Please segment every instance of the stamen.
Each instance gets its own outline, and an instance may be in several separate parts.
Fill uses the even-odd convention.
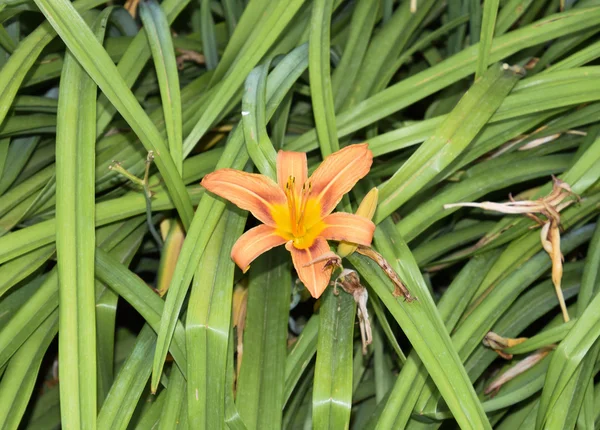
[[[289,176],[288,180],[286,184],[286,194],[290,216],[290,222],[292,230],[292,234],[295,236],[297,233],[297,213],[296,196],[295,181],[295,177]]]
[[[309,195],[312,189],[312,185],[310,182],[306,182],[302,188],[302,193],[300,205],[300,214],[298,222],[298,228],[301,232],[301,234],[305,234],[306,230],[304,226],[304,219],[306,207]]]

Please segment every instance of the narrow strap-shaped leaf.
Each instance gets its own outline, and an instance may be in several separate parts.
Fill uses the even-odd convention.
[[[481,33],[479,47],[478,57],[475,75],[475,79],[480,78],[485,72],[489,64],[489,55],[492,44],[493,37],[496,24],[496,18],[498,11],[499,0],[486,0],[483,5],[483,16],[481,26]]]
[[[255,33],[259,31],[261,21],[269,11],[270,0],[255,0],[246,5],[234,32],[231,34],[221,60],[218,64],[217,68],[211,79],[211,85],[220,82],[238,56],[240,52],[249,39],[252,38]],[[228,0],[229,4],[232,1]]]
[[[245,43],[253,42],[249,47],[241,52],[219,85],[211,95],[202,115],[188,136],[184,139],[184,157],[188,155],[198,140],[206,133],[230,102],[235,94],[239,89],[247,75],[262,58],[291,20],[305,0],[291,0],[287,2],[277,2],[269,9],[268,16],[252,38]]]
[[[61,397],[61,419],[63,426],[71,428],[92,429],[96,427],[97,402],[95,291],[94,264],[95,236],[95,128],[97,87],[72,54],[67,51],[62,71],[57,114],[56,163],[56,213],[57,221],[56,240],[59,287],[59,369],[62,369],[60,389]],[[96,38],[102,40],[111,8],[102,13],[96,22]]]
[[[233,208],[223,214],[210,240],[197,268],[191,292],[186,319],[186,348],[188,352],[187,387],[187,403],[188,419],[197,429],[220,429],[225,427],[225,417],[226,391],[230,388],[226,385],[227,377],[228,344],[235,342],[230,336],[232,301],[232,285],[234,273],[234,264],[230,257],[231,248],[243,230],[247,216],[240,211]]]
[[[0,298],[12,287],[38,269],[55,253],[55,247],[52,245],[47,245],[42,247],[0,266]]]
[[[419,0],[416,13],[412,13],[409,1],[403,2],[398,6],[391,17],[380,30],[373,35],[361,66],[361,71],[357,77],[351,92],[344,105],[344,110],[356,105],[377,92],[375,88],[379,89],[377,83],[382,77],[387,75],[387,68],[392,66],[396,59],[402,52],[417,29],[436,3],[436,0]],[[338,121],[338,132],[340,131]]]
[[[237,387],[236,403],[239,413],[248,429],[275,429],[281,427],[284,396],[285,369],[291,278],[286,253],[279,249],[271,251],[255,260],[250,276],[245,329],[243,334],[244,350]]]
[[[57,35],[51,28],[50,25],[45,23],[32,32],[29,36],[20,43],[12,54],[7,62],[0,70],[0,125],[2,123],[22,82],[30,68],[32,67],[45,46]]]
[[[482,16],[483,14],[481,2],[478,0],[470,0],[468,5],[470,18],[469,21],[469,40],[470,44],[477,44],[480,40],[480,36],[482,25]]]
[[[56,269],[54,269],[48,275],[41,279],[41,285],[14,313],[9,320],[5,322],[0,333],[0,366],[4,366],[9,360],[19,349],[26,340],[49,316],[58,307],[58,278]]]
[[[137,422],[135,429],[140,430],[152,429],[157,428],[162,414],[168,391],[169,390],[163,390],[155,397],[153,402],[151,406],[147,408],[143,414]]]
[[[177,173],[177,169],[161,136],[154,124],[137,101],[123,79],[105,50],[93,36],[90,30],[81,17],[69,2],[65,0],[37,0],[37,5],[69,48],[77,60],[98,85],[116,107],[135,132],[147,150],[154,152],[154,159],[163,178],[183,223],[185,228],[189,227],[193,213],[191,202],[183,184]]]
[[[600,177],[600,138],[596,138],[584,151],[575,162],[560,178],[562,180],[569,184],[572,190],[577,194],[581,195],[597,181]],[[499,246],[523,235],[523,233],[529,229],[529,225],[524,218],[515,221],[505,218],[499,222],[497,227],[493,228],[482,240],[487,240],[489,236],[497,236],[499,231],[506,229],[507,224],[511,224],[511,229],[495,240],[490,242],[490,246]],[[577,219],[586,212],[587,202],[596,200],[597,195],[593,195],[578,206],[576,214],[570,210],[566,210],[563,217],[561,213],[561,224],[573,216]],[[551,190],[551,181],[545,187],[540,190],[540,197]],[[485,245],[482,249],[486,249]]]
[[[0,178],[0,195],[4,194],[9,187],[10,187],[21,171],[37,146],[40,140],[40,136],[35,136],[33,137],[24,137],[12,139],[8,151],[6,158],[5,167]]]
[[[371,286],[400,325],[432,378],[458,423],[465,428],[491,428],[488,420],[474,391],[456,350],[453,346],[447,331],[410,251],[400,236],[396,232],[388,219],[375,231],[375,242],[381,253],[405,282],[411,293],[417,300],[403,303],[402,298],[393,297],[390,284],[381,271],[371,260],[353,255],[348,258],[362,276]]]
[[[244,12],[240,3],[235,0],[223,0],[223,6],[225,19],[230,37],[233,34],[239,20],[239,18],[242,14]]]
[[[169,375],[169,381],[167,389],[166,388],[167,393],[160,419],[158,427],[159,430],[177,429],[180,424],[186,419],[185,417],[187,408],[185,406],[187,384],[184,375],[177,365],[171,366],[171,371]]]
[[[597,360],[600,349],[600,341],[596,340],[593,346],[586,354],[584,358],[567,384],[558,397],[557,402],[562,408],[556,408],[548,413],[545,428],[558,430],[570,428],[574,428],[583,405],[584,397],[591,380],[593,385],[595,370],[595,364]],[[566,407],[563,410],[562,406]]]
[[[331,83],[330,66],[330,34],[331,18],[334,0],[322,0],[314,3],[312,9],[309,44],[309,72],[312,106],[316,129],[322,156],[324,157],[340,149],[337,134],[335,119],[334,103]]]
[[[4,172],[6,165],[6,163],[8,156],[10,142],[10,138],[2,138],[4,139],[0,139],[0,179],[4,176]]]
[[[16,43],[15,42],[9,33],[4,26],[5,25],[0,25],[0,45],[8,54],[12,54],[12,53],[16,47]]]
[[[225,423],[230,430],[246,430],[246,427],[239,414],[234,399],[234,381],[235,373],[234,346],[234,342],[230,341],[228,346],[227,367],[225,389]],[[233,330],[233,326],[230,331],[229,339],[234,340]]]
[[[577,306],[577,314],[581,315],[600,289],[598,281],[600,277],[600,222],[600,218],[597,218],[596,229],[588,248],[587,257],[585,261],[584,272],[582,278],[582,282],[578,297]]]
[[[216,40],[214,20],[212,16],[211,4],[210,0],[199,0],[200,6],[200,12],[201,26],[200,24],[203,51],[204,57],[205,55],[206,66],[208,70],[212,70],[216,68],[218,63],[218,54]]]
[[[356,315],[356,302],[352,296],[342,291],[336,296],[332,288],[328,288],[323,295],[323,301],[320,311],[319,328],[312,400],[312,412],[313,428],[320,429],[341,429],[349,426],[352,401],[353,377],[353,344],[354,322]]]
[[[145,319],[147,323],[153,330],[158,331],[164,306],[164,302],[152,291],[148,285],[111,255],[101,249],[96,249],[96,276],[110,288],[135,308],[138,313]],[[186,360],[184,330],[182,325],[178,321],[170,348],[171,354],[184,373],[187,365]]]
[[[340,113],[336,118],[338,138],[346,136],[412,104],[472,74],[475,70],[477,58],[478,46],[474,45],[424,71],[411,76],[395,84]],[[594,6],[578,10],[574,9],[559,15],[551,15],[526,27],[511,32],[495,39],[490,50],[490,62],[496,62],[524,49],[558,37],[595,26],[600,22],[600,7]],[[289,144],[289,149],[307,151],[318,148],[316,132],[311,130]]]
[[[153,58],[159,85],[167,135],[168,146],[173,161],[181,177],[183,165],[182,144],[182,124],[181,101],[178,72],[172,38],[168,20],[164,12],[155,0],[151,0],[140,3],[140,16],[144,24]]]
[[[551,344],[560,342],[568,333],[572,328],[575,323],[576,319],[573,319],[568,322],[550,329],[545,330],[538,334],[529,338],[524,342],[513,347],[505,349],[504,351],[509,354],[522,354],[532,352],[542,347],[551,345]]]
[[[148,45],[144,27],[142,28],[132,41],[125,52],[117,65],[117,69],[125,81],[126,85],[131,88],[144,68],[151,54]],[[111,121],[116,112],[115,108],[103,93],[98,98],[98,102],[97,135],[102,134]],[[170,25],[188,4],[191,0],[164,0],[160,5],[166,17]]]
[[[531,4],[533,0],[508,0],[504,5],[498,15],[498,19],[496,24],[496,28],[497,34],[501,35],[508,31],[511,27],[527,9]]]
[[[316,353],[319,322],[319,314],[313,314],[302,330],[300,335],[289,352],[286,361],[284,398],[286,403],[289,399],[304,371],[311,361],[311,359]]]
[[[98,415],[98,430],[123,430],[127,428],[136,406],[150,376],[153,350],[156,344],[156,334],[147,323],[139,333],[133,350],[116,377],[105,402]]]
[[[26,409],[38,378],[38,373],[44,356],[48,347],[58,332],[58,312],[55,310],[36,330],[19,349],[9,362],[5,375],[0,384],[0,419],[3,429],[18,428]]]
[[[271,134],[273,146],[276,150],[283,149],[288,125],[290,117],[290,113],[292,104],[292,94],[290,93],[282,102],[278,109],[274,113],[271,123]]]
[[[403,428],[409,420],[422,388],[426,384],[427,374],[423,371],[424,361],[420,353],[415,349],[409,355],[400,373],[388,398],[385,402],[385,406],[377,423],[378,428]],[[448,332],[452,332],[462,314],[466,308],[470,299],[475,293],[477,287],[491,266],[498,257],[499,252],[495,251],[479,255],[470,260],[453,281],[438,305],[440,316],[444,321]]]
[[[195,272],[203,252],[220,216],[225,209],[225,204],[207,193],[200,202],[192,224],[184,242],[167,297],[161,323],[153,367],[152,386],[154,390],[158,385],[164,362],[180,310],[188,290],[189,284]],[[286,55],[270,74],[267,84],[267,121],[271,117],[293,84],[307,67],[307,46],[302,45]],[[247,152],[245,151],[242,127],[238,126],[231,134],[217,167],[222,168],[226,167],[242,169],[248,160]]]
[[[21,84],[34,64],[46,45],[56,36],[56,32],[54,31],[49,23],[43,23],[18,44],[16,49],[9,58],[7,62],[0,70],[0,123],[1,125]],[[72,5],[83,11],[104,3],[102,0],[92,1],[80,0]]]
[[[96,280],[96,301],[97,353],[98,393],[98,408],[100,408],[109,391],[114,379],[115,328],[119,295],[99,280]],[[118,243],[110,252],[117,257],[119,261],[128,266],[135,256],[134,250],[138,249],[147,230],[147,224],[146,217],[138,216],[129,219],[120,224],[113,233],[100,242],[98,246],[105,248],[111,248],[113,243]]]
[[[23,229],[11,233],[0,238],[0,263],[3,263],[54,241],[56,236],[56,219],[46,220]],[[101,226],[125,219],[146,212],[146,201],[142,193],[132,193],[124,197],[98,203],[96,207],[96,226]],[[159,192],[152,198],[152,208],[157,211],[173,209],[173,203],[166,192]],[[187,189],[193,203],[197,204],[204,192],[200,187],[191,187]]]
[[[481,80],[477,81],[461,99],[453,111],[440,126],[435,134],[425,142],[419,148],[411,157],[380,189],[379,203],[376,215],[376,222],[379,222],[389,215],[415,194],[462,152],[475,137],[487,122],[519,79],[520,73],[510,68],[506,65],[497,65],[490,68]]]
[[[452,337],[455,345],[461,357],[467,358],[479,344],[485,335],[493,326],[495,322],[510,306],[522,291],[530,285],[542,274],[551,267],[551,262],[539,243],[539,232],[531,232],[538,237],[531,236],[531,243],[535,243],[532,251],[528,249],[530,245],[525,241],[517,242],[515,247],[505,249],[501,255],[489,271],[479,287],[480,291],[484,287],[483,297],[476,295],[474,300],[459,323]],[[589,240],[592,233],[592,227],[587,225],[571,231],[561,238],[561,250],[566,253]],[[507,267],[514,267],[515,263],[519,265],[520,270],[511,272],[508,276],[495,280],[490,286],[489,282],[494,279],[494,273]],[[524,248],[519,257],[510,259],[510,254],[519,254],[519,248]],[[476,294],[482,294],[479,290]],[[536,243],[533,239],[537,239]]]
[[[456,209],[439,210],[446,204],[459,202],[474,201],[495,190],[503,189],[512,185],[526,181],[534,178],[547,177],[551,174],[558,174],[567,169],[572,161],[572,156],[552,155],[544,157],[539,157],[533,166],[530,159],[524,159],[510,163],[510,169],[504,164],[494,165],[488,162],[489,168],[484,170],[479,174],[447,187],[433,198],[423,202],[419,209],[411,213],[400,221],[396,226],[399,232],[406,240],[410,242],[430,226],[437,221],[451,215]]]
[[[558,399],[582,361],[588,353],[600,335],[600,295],[596,295],[594,299],[580,316],[574,326],[565,339],[561,342],[552,358],[540,400],[540,405],[537,416],[536,429],[543,429]]]
[[[37,287],[17,309],[3,309],[7,319],[3,322],[0,332],[0,367],[3,366],[33,332],[58,306],[59,301],[58,294],[58,276],[56,266],[47,275],[37,278]],[[137,250],[136,241],[138,244],[146,230],[127,230],[124,235],[118,234],[118,239],[109,241],[105,244],[103,240],[109,232],[107,228],[97,230],[98,240],[106,250],[115,253],[114,257],[123,260],[132,256]],[[12,299],[14,293],[0,302],[8,305],[15,304]],[[17,292],[30,290],[26,286],[22,286]],[[121,246],[120,241],[128,242],[127,246]],[[116,231],[121,234],[121,227]]]
[[[277,182],[276,165],[276,158],[277,156],[267,132],[266,125],[266,85],[270,60],[265,63],[255,68],[248,76],[245,82],[244,89],[244,94],[242,100],[242,122],[247,151],[254,164],[261,173]]]
[[[335,109],[338,110],[343,106],[346,99],[350,94],[355,80],[361,69],[361,63],[366,53],[370,38],[365,36],[372,33],[379,13],[379,4],[374,5],[370,0],[362,0],[357,2],[351,19],[350,30],[347,43],[339,63],[332,75],[331,81],[331,85],[334,101]],[[327,54],[327,61],[329,64],[329,51]]]

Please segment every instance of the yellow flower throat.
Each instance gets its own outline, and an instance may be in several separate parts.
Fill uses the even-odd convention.
[[[277,226],[278,234],[288,240],[292,240],[295,247],[299,249],[305,249],[310,247],[325,227],[325,225],[322,221],[320,203],[315,199],[309,197],[312,189],[311,183],[307,181],[302,187],[300,196],[296,189],[295,177],[290,175],[284,189],[287,201],[287,205],[274,205],[272,212],[272,216]]]

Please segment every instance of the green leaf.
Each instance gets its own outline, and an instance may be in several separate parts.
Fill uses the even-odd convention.
[[[206,61],[206,66],[208,70],[212,70],[216,68],[218,63],[218,54],[215,33],[215,26],[212,14],[210,0],[199,0],[200,5],[201,29],[202,42],[203,46],[203,51]]]
[[[164,307],[164,302],[142,280],[113,257],[101,249],[96,249],[96,276],[110,288],[135,308],[153,330],[158,332]],[[184,330],[178,320],[174,332],[173,341],[170,346],[170,352],[181,370],[185,372],[187,364],[186,360]]]
[[[298,382],[311,361],[316,352],[317,346],[317,340],[319,324],[319,314],[313,314],[302,330],[300,335],[289,352],[286,361],[284,398],[287,403]]]
[[[395,174],[385,183],[380,188],[379,203],[375,219],[378,223],[399,207],[423,187],[458,156],[471,142],[497,109],[516,83],[520,76],[519,72],[506,66],[496,65],[488,70],[481,80],[477,81],[464,96],[452,112],[440,126],[435,134],[427,140]]]
[[[336,118],[338,138],[342,137],[373,123],[418,101],[472,74],[476,65],[478,46],[474,45],[432,67],[411,76],[379,92],[371,97],[340,113]],[[600,23],[600,5],[576,10],[570,10],[559,15],[549,16],[526,27],[520,28],[494,40],[490,53],[490,62],[496,62],[517,52],[560,36],[592,27]],[[313,129],[291,143],[288,149],[305,151],[317,148],[316,134]]]
[[[188,352],[187,387],[187,403],[188,419],[199,428],[214,429],[225,428],[225,404],[226,392],[228,344],[235,341],[230,337],[232,301],[232,285],[235,265],[230,258],[231,248],[243,230],[246,218],[239,210],[231,208],[222,215],[202,257],[198,266],[192,287],[186,319],[186,347]]]
[[[483,16],[481,26],[481,35],[479,45],[478,60],[475,75],[475,79],[481,78],[489,66],[489,55],[496,25],[496,19],[498,11],[499,0],[489,0],[484,2],[483,7]]]
[[[37,0],[36,3],[78,61],[130,125],[148,151],[153,151],[157,166],[162,175],[183,224],[187,228],[191,222],[193,211],[191,202],[183,184],[177,173],[177,169],[164,142],[162,137],[153,123],[137,101],[105,50],[94,38],[90,30],[81,17],[69,2],[65,0]]]
[[[248,429],[280,428],[284,401],[284,390],[287,340],[287,329],[289,312],[291,277],[286,253],[279,249],[271,251],[256,259],[252,266],[250,275],[245,327],[243,336],[244,350],[237,386],[236,403],[240,416]]]
[[[266,122],[266,85],[270,60],[266,63],[253,69],[248,76],[244,85],[244,94],[242,100],[242,123],[246,145],[246,149],[252,161],[261,174],[265,175],[277,182],[276,163],[277,155],[267,133]]]
[[[56,242],[59,289],[59,369],[75,369],[62,373],[60,386],[61,400],[61,420],[64,427],[83,428],[92,428],[96,427],[97,401],[95,291],[94,264],[95,236],[95,128],[97,87],[71,53],[66,52],[59,94],[57,118],[56,167],[56,217],[57,221]],[[96,22],[96,37],[102,41],[111,8],[102,13]]]
[[[331,287],[324,291],[320,313],[319,328],[312,400],[312,412],[313,427],[319,429],[327,429],[348,428],[349,424],[352,401],[353,334],[356,311],[356,304],[352,296],[342,291],[336,296]]]
[[[393,297],[390,282],[375,263],[365,257],[350,256],[349,260],[369,284],[398,322],[411,343],[459,424],[465,427],[491,428],[458,355],[452,343],[439,313],[429,293],[412,254],[389,220],[385,220],[376,230],[375,241],[379,251],[404,282],[416,301],[402,303],[401,298]]]
[[[225,204],[210,195],[206,195],[201,200],[181,251],[169,290],[161,323],[153,367],[152,388],[157,388],[169,344],[171,340],[176,321],[192,278],[209,239],[221,215],[225,209]],[[287,55],[270,74],[267,84],[267,121],[272,116],[276,109],[300,74],[304,71],[307,65],[307,46],[300,46]],[[242,127],[238,126],[233,132],[217,165],[218,168],[236,168],[242,170],[248,159],[247,154],[244,148]]]
[[[387,400],[377,423],[383,428],[398,427],[403,428],[410,418],[421,391],[427,380],[427,375],[423,368],[425,363],[419,351],[415,349],[409,355]],[[459,273],[453,281],[446,293],[438,304],[438,310],[448,331],[453,332],[460,317],[466,308],[469,300],[473,297],[479,284],[498,257],[497,250],[487,253],[475,256]],[[374,271],[373,276],[380,276]]]
[[[600,312],[598,308],[600,304],[600,296],[597,295],[578,319],[570,332],[560,344],[552,357],[540,401],[537,417],[536,428],[543,428],[550,416],[553,408],[563,391],[570,382],[582,361],[586,356],[600,335]]]
[[[247,75],[262,58],[291,20],[305,0],[292,0],[288,2],[278,2],[268,9],[261,23],[256,26],[256,30],[245,43],[248,48],[241,51],[218,86],[215,86],[210,98],[200,118],[184,141],[184,156],[188,155],[198,140],[206,133],[233,98],[240,88]],[[242,31],[242,22],[235,32]],[[218,77],[219,68],[214,74]],[[226,65],[224,56],[222,61]]]
[[[38,377],[38,372],[47,349],[58,332],[58,312],[54,311],[35,331],[19,349],[9,362],[4,376],[0,384],[0,420],[3,424],[3,428],[17,428],[24,414]]]
[[[161,95],[161,100],[164,114],[168,145],[171,156],[181,177],[183,165],[182,140],[182,124],[181,101],[178,72],[169,23],[165,13],[156,1],[152,0],[140,3],[140,16],[144,24],[153,58]]]
[[[152,361],[152,353],[156,343],[156,333],[146,324],[139,333],[133,350],[116,377],[115,381],[98,415],[98,424],[97,428],[101,430],[126,429],[134,412],[140,398],[150,376]]]
[[[324,157],[340,149],[335,122],[334,102],[331,83],[330,68],[330,33],[331,17],[333,10],[333,0],[316,1],[312,8],[309,45],[309,76],[311,84],[311,96],[313,113],[322,156]]]
[[[144,27],[142,28],[129,45],[117,65],[117,70],[123,78],[128,88],[133,86],[145,66],[151,55]],[[97,135],[101,135],[106,129],[114,115],[116,110],[104,93],[98,97],[98,108]],[[191,0],[164,0],[160,5],[170,25],[179,14],[183,11]]]

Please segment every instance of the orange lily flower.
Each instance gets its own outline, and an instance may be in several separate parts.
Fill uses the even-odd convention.
[[[261,254],[277,246],[285,244],[286,249],[291,253],[293,263],[299,277],[314,298],[318,298],[328,285],[331,273],[325,257],[331,251],[326,240],[343,241],[367,246],[371,244],[375,226],[369,219],[350,213],[331,213],[345,194],[349,192],[359,180],[367,174],[372,164],[372,154],[366,143],[348,146],[328,156],[308,179],[306,153],[279,150],[277,157],[277,184],[267,176],[230,169],[220,169],[205,176],[201,183],[207,190],[230,201],[240,208],[250,211],[263,224],[253,228],[242,235],[232,248],[231,258],[244,272],[248,270],[250,263]]]

